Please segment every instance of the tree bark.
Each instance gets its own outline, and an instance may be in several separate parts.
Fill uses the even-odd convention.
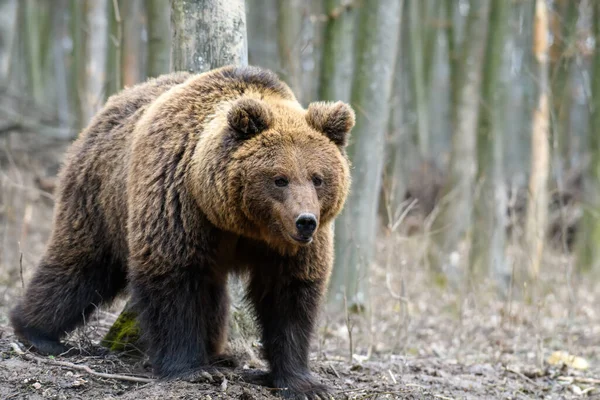
[[[126,0],[120,2],[120,15],[122,19],[123,29],[123,37],[121,49],[122,71],[122,86],[126,87],[134,85],[142,80],[142,68],[141,64],[142,40],[141,34],[142,28],[142,5],[141,0]]]
[[[147,75],[150,77],[156,77],[162,74],[169,72],[170,65],[171,39],[170,6],[165,0],[146,0],[146,6],[148,18],[148,34]]]
[[[280,72],[281,68],[280,61],[278,43],[275,39],[278,34],[278,11],[277,4],[279,0],[246,0],[248,39],[248,56],[250,64],[267,68],[275,72]]]
[[[592,30],[596,39],[593,60],[592,70],[590,76],[592,76],[590,113],[588,133],[588,142],[591,158],[585,174],[584,183],[584,214],[582,226],[578,236],[578,270],[584,272],[593,271],[597,274],[600,269],[600,152],[600,135],[598,131],[600,124],[600,2],[594,1],[593,6]]]
[[[437,272],[445,271],[448,277],[456,278],[461,254],[461,240],[469,240],[468,231],[471,227],[472,215],[474,182],[476,170],[476,140],[479,112],[479,100],[484,50],[486,41],[490,0],[482,0],[471,4],[461,57],[462,63],[456,73],[457,104],[453,111],[452,120],[453,132],[448,179],[442,191],[442,196],[439,206],[439,213],[433,224],[432,243],[429,250],[429,265]]]
[[[85,75],[85,45],[84,41],[85,33],[82,24],[85,18],[84,9],[84,4],[79,0],[70,0],[70,26],[71,36],[73,41],[71,55],[71,63],[70,72],[71,76],[70,83],[70,89],[74,122],[74,130],[79,131],[85,125],[83,114],[84,107]]]
[[[233,64],[247,65],[247,46],[244,2],[239,0],[171,0],[172,39],[171,70],[176,71],[184,70],[194,72],[202,72],[226,65]]]
[[[83,125],[87,125],[96,112],[98,111],[104,102],[108,48],[108,0],[95,0],[86,2],[87,33],[85,66],[86,76],[85,96],[83,100]]]
[[[508,27],[508,3],[503,0],[492,0],[489,21],[489,29],[483,73],[482,102],[479,109],[480,117],[477,156],[477,183],[479,187],[474,209],[475,214],[470,271],[476,275],[489,275],[495,278],[499,286],[504,292],[508,287],[510,276],[505,259],[507,191],[504,174],[504,140],[503,135],[505,131],[504,117],[506,90],[501,81],[503,58]]]
[[[16,26],[18,5],[17,4],[17,0],[0,0],[0,86],[5,87],[9,85],[9,74],[11,59],[13,55],[13,48],[16,42]]]
[[[526,245],[525,252],[528,263],[529,278],[536,279],[539,273],[544,245],[547,221],[548,207],[548,183],[550,150],[549,143],[549,106],[548,102],[549,74],[548,57],[549,53],[548,34],[548,18],[545,0],[536,0],[534,24],[534,37],[533,50],[537,65],[537,80],[539,84],[539,92],[538,103],[533,116],[531,151],[531,169],[529,181],[529,194],[525,230],[525,241]]]
[[[347,5],[345,0],[326,0],[326,12],[327,22],[325,27],[321,73],[319,98],[325,101],[350,101],[350,96],[354,59],[354,33],[356,14],[355,8]]]
[[[369,266],[373,259],[374,247],[378,223],[377,214],[383,164],[383,157],[389,110],[389,106],[400,26],[400,2],[396,0],[378,0],[361,9],[356,45],[357,55],[350,101],[357,113],[357,118],[348,152],[353,165],[353,185],[343,213],[336,222],[336,261],[331,284],[331,299],[338,304],[345,302],[350,308],[363,309],[368,306],[368,292]]]
[[[421,159],[425,160],[429,159],[430,154],[430,137],[428,117],[427,87],[424,63],[426,58],[423,34],[423,28],[420,16],[422,4],[414,0],[408,2],[409,19],[410,29],[410,43],[411,47],[410,51],[412,79],[415,98],[417,133],[419,147]]]

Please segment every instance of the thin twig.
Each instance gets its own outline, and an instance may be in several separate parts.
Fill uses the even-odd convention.
[[[25,286],[24,282],[23,271],[23,254],[21,250],[20,255],[19,261],[20,271],[20,277],[23,290]]]
[[[88,365],[82,364],[76,364],[69,362],[37,357],[30,353],[25,352],[19,348],[19,346],[15,343],[11,343],[10,345],[14,352],[26,359],[26,360],[40,362],[45,364],[83,371],[89,374],[100,378],[120,380],[141,383],[151,383],[157,381],[154,379],[116,374],[103,373],[92,370]]]

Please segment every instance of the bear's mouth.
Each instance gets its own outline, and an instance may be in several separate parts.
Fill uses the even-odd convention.
[[[309,244],[312,242],[313,238],[312,236],[306,237],[302,236],[298,236],[290,234],[288,235],[295,241],[301,244]]]

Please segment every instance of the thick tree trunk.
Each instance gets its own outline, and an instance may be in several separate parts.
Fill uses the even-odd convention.
[[[600,10],[600,2],[596,1],[593,5],[593,31],[596,38],[591,75],[592,79],[590,113],[588,136],[588,141],[591,158],[585,175],[584,186],[585,205],[583,222],[578,237],[578,270],[583,271],[593,271],[597,274],[600,270],[600,135],[598,130],[600,126]]]
[[[455,278],[458,272],[461,250],[461,241],[469,239],[468,231],[471,227],[474,183],[476,168],[476,140],[479,112],[479,100],[484,50],[486,41],[490,0],[482,0],[471,4],[471,9],[468,19],[460,67],[454,78],[458,79],[456,91],[457,103],[452,116],[453,135],[449,169],[449,178],[442,192],[439,213],[433,225],[432,244],[429,250],[429,261],[432,268],[437,271],[445,271],[447,275]]]
[[[171,71],[178,71],[183,70],[195,72],[202,72],[226,65],[233,64],[247,65],[247,45],[244,0],[172,0],[171,18],[172,24],[172,38]]]
[[[148,18],[147,24],[148,28],[147,70],[148,77],[155,77],[168,72],[170,67],[171,45],[170,35],[171,37],[170,8],[169,3],[163,0],[146,0],[146,6]]]
[[[351,97],[352,104],[357,113],[356,124],[348,151],[353,164],[353,181],[352,188],[343,213],[336,222],[336,260],[330,289],[333,300],[340,304],[346,299],[349,307],[361,309],[367,306],[369,274],[369,264],[372,262],[378,223],[377,214],[383,164],[383,156],[389,111],[389,107],[400,25],[400,2],[396,0],[378,0],[361,9],[357,35],[357,63],[353,78]]]
[[[548,55],[549,51],[548,36],[548,18],[545,0],[536,0],[536,6],[534,22],[534,45],[533,49],[538,68],[536,76],[539,83],[539,90],[538,103],[533,116],[531,151],[531,169],[529,181],[529,196],[527,206],[527,213],[525,229],[525,257],[529,262],[529,276],[533,279],[537,278],[540,269],[547,225],[548,204],[548,183],[550,150],[549,125],[549,104],[548,100],[549,76]]]
[[[480,275],[489,275],[494,277],[502,290],[507,289],[510,277],[505,258],[507,191],[504,175],[504,140],[503,135],[505,131],[504,116],[506,91],[501,82],[502,69],[506,35],[508,28],[508,3],[503,0],[492,0],[489,22],[489,29],[483,73],[482,98],[479,111],[480,115],[477,156],[477,173],[478,195],[475,200],[475,215],[471,257],[471,272]]]

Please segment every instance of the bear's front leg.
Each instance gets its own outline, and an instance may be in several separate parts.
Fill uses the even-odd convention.
[[[253,274],[249,289],[249,295],[253,302],[262,333],[262,339],[266,358],[270,365],[272,384],[280,390],[280,394],[286,398],[298,398],[321,399],[329,398],[327,387],[319,383],[311,374],[308,363],[310,341],[315,325],[325,285],[325,280],[310,281],[287,277],[282,279],[270,276],[265,271]]]
[[[207,267],[193,266],[167,268],[163,266],[161,270],[166,272],[160,274],[146,265],[142,268],[133,268],[130,277],[134,306],[139,315],[140,328],[147,346],[155,374],[163,378],[180,378],[192,380],[211,380],[210,360],[216,347],[221,348],[222,333],[226,318],[223,305],[227,303],[226,278],[210,271]]]

